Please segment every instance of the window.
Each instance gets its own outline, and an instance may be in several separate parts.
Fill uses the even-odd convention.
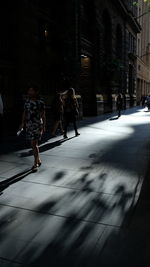
[[[116,55],[118,59],[122,59],[123,48],[122,45],[123,45],[122,30],[120,25],[117,25],[116,34]]]

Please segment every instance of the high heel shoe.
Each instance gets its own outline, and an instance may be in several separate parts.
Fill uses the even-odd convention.
[[[39,168],[42,164],[42,162],[39,162],[38,165]]]
[[[36,164],[37,165],[33,165],[31,169],[32,171],[33,172],[37,172],[38,170],[38,165]]]

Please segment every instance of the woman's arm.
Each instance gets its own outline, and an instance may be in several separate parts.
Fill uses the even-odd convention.
[[[79,104],[77,98],[75,98],[75,104],[77,109],[79,109]]]
[[[43,123],[43,129],[45,132],[46,124],[46,114],[45,110],[44,110],[41,115],[41,116]]]

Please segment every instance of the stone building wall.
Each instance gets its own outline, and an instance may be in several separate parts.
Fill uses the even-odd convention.
[[[80,9],[80,21],[81,27],[80,38],[81,52],[80,50],[81,58],[81,76],[80,89],[84,104],[85,110],[85,114],[89,115],[89,113],[100,113],[114,110],[116,106],[115,101],[118,93],[122,93],[127,100],[127,106],[131,106],[134,105],[136,96],[136,42],[137,34],[140,30],[140,26],[135,18],[136,9],[128,3],[123,1],[109,1],[111,0],[102,1],[96,0],[92,2],[87,0],[82,0]],[[92,18],[89,14],[93,14]]]
[[[138,34],[137,41],[137,102],[139,105],[142,96],[150,95],[150,13],[144,14],[147,10],[147,5],[143,1],[139,0],[138,13],[138,15],[139,19],[138,19],[142,29],[140,34]]]
[[[7,100],[6,109],[8,110],[19,105],[21,96],[24,92],[30,82],[34,82],[39,85],[48,105],[50,105],[52,97],[56,90],[62,91],[71,86],[75,87],[77,94],[82,96],[83,112],[84,116],[94,115],[115,110],[116,106],[116,96],[120,91],[129,101],[128,107],[132,103],[131,99],[135,97],[136,64],[135,57],[135,42],[139,27],[130,6],[126,5],[129,1],[109,0],[69,0],[61,1],[58,8],[58,3],[54,1],[38,0],[16,0],[14,5],[10,8],[9,13],[11,23],[3,33],[4,38],[2,39],[7,40],[8,32],[13,24],[11,41],[8,45],[8,50],[11,51],[11,56],[6,52],[8,59],[4,59],[0,54],[0,83],[5,84],[5,90],[4,95]],[[2,9],[2,12],[8,14],[8,9]],[[5,72],[5,65],[7,70]]]

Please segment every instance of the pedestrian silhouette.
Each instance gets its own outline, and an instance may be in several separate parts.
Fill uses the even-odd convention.
[[[60,127],[61,133],[64,134],[63,125],[62,126],[63,116],[63,102],[62,97],[60,93],[56,93],[56,94],[53,100],[52,106],[52,110],[54,123],[52,131],[52,137],[56,136],[56,132],[58,128],[59,127]]]
[[[67,92],[66,97],[64,101],[64,115],[65,123],[64,134],[64,138],[68,138],[67,136],[67,132],[69,124],[72,123],[75,131],[75,136],[79,136],[80,135],[77,129],[77,127],[76,120],[79,113],[79,107],[75,94],[75,90],[72,88],[70,88]]]
[[[121,117],[121,111],[123,107],[123,101],[122,96],[120,93],[117,98],[117,103],[116,101],[118,113],[118,118]]]
[[[32,168],[33,171],[37,171],[39,166],[41,165],[41,161],[39,153],[38,141],[40,140],[42,135],[45,130],[45,125],[46,121],[45,116],[45,107],[44,103],[39,97],[39,91],[37,87],[33,85],[28,90],[28,97],[26,101],[25,102],[23,115],[21,124],[20,129],[25,128],[27,140],[31,141],[31,146],[33,151],[34,159],[34,164]]]

